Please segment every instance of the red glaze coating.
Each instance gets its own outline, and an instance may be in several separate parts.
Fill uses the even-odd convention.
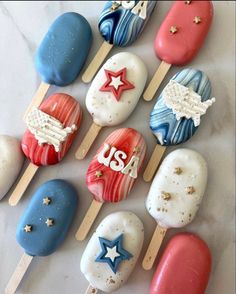
[[[150,294],[204,294],[207,286],[211,270],[211,254],[207,245],[205,242],[195,235],[186,233],[181,233],[173,237],[169,242],[161,258],[151,284]]]
[[[48,144],[44,144],[39,146],[38,142],[32,133],[27,129],[24,134],[21,145],[24,153],[29,160],[34,164],[38,166],[52,165],[57,163],[63,159],[70,147],[76,135],[77,131],[73,132],[72,134],[68,135],[67,139],[62,145],[61,152],[56,152],[53,146]],[[66,94],[58,93],[52,95],[45,100],[41,105],[39,109],[57,119],[66,127],[75,124],[78,131],[81,121],[82,115],[82,111],[80,106],[78,102],[72,97]]]
[[[169,64],[176,65],[184,65],[192,60],[201,48],[210,28],[213,16],[213,6],[211,1],[199,1],[193,1],[189,4],[184,3],[187,1],[175,1],[163,22],[157,34],[154,45],[157,56],[162,60]],[[178,31],[174,34],[170,33],[170,28],[173,26],[177,27]],[[197,24],[193,21],[196,16],[201,17],[201,22]]]
[[[137,171],[139,172],[143,162],[145,156],[146,150],[146,144],[142,135],[135,130],[130,128],[123,128],[115,131],[110,134],[99,149],[89,166],[86,177],[86,181],[88,188],[93,195],[95,200],[102,202],[117,202],[122,200],[126,198],[134,184],[136,179],[131,177],[129,174],[124,174],[119,171],[115,171],[108,167],[103,164],[99,163],[97,158],[98,154],[102,151],[105,143],[109,144],[112,147],[116,147],[117,149],[126,153],[127,157],[124,161],[124,164],[127,165],[133,155],[139,156],[139,162]],[[99,171],[102,173],[102,177],[96,177],[96,172]],[[135,154],[134,149],[139,147],[139,153]],[[105,155],[109,154],[109,150]],[[114,160],[114,157],[111,159]]]

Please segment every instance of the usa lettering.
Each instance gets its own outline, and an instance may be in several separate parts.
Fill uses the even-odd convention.
[[[97,158],[98,162],[110,168],[115,171],[120,172],[124,174],[129,174],[129,176],[133,178],[137,178],[137,174],[139,159],[139,157],[133,155],[127,165],[125,165],[124,161],[127,157],[127,154],[124,152],[119,150],[118,151],[116,147],[111,147],[110,145],[105,143],[104,147],[100,153],[99,153]]]
[[[146,15],[147,9],[148,1],[139,1],[135,7],[135,1],[113,1],[113,3],[117,3],[119,5],[123,5],[121,6],[125,9],[131,10],[132,13],[139,16],[140,18],[145,19],[146,19]]]

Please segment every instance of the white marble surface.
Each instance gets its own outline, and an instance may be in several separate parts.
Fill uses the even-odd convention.
[[[234,148],[235,54],[235,1],[214,1],[215,15],[212,29],[205,44],[200,53],[189,66],[206,71],[212,82],[213,94],[218,99],[204,118],[201,126],[195,136],[181,147],[192,148],[202,153],[209,165],[209,180],[204,200],[195,221],[183,230],[197,233],[208,243],[213,255],[213,268],[207,294],[235,294],[234,284],[235,220],[234,183],[235,176],[234,165]],[[18,220],[36,187],[47,180],[60,177],[70,180],[77,188],[79,193],[79,204],[77,216],[67,238],[61,247],[53,255],[43,258],[35,258],[17,293],[43,294],[84,293],[88,283],[80,272],[79,265],[81,256],[87,241],[80,243],[75,240],[74,234],[84,215],[91,201],[91,196],[85,185],[85,172],[93,155],[104,139],[114,128],[103,130],[85,161],[79,162],[74,159],[74,152],[92,121],[85,109],[84,98],[89,85],[84,85],[79,78],[73,85],[62,89],[51,87],[50,92],[59,91],[68,93],[79,99],[84,111],[84,121],[70,153],[60,165],[41,168],[18,206],[13,208],[8,205],[8,195],[0,203],[0,293],[4,293],[4,288],[23,252],[15,239],[15,231]],[[67,11],[76,11],[86,16],[92,26],[94,37],[93,47],[90,53],[90,61],[102,41],[97,29],[97,13],[103,6],[102,1],[49,1],[13,2],[1,1],[0,6],[0,96],[1,114],[0,133],[6,133],[20,138],[26,128],[22,120],[22,115],[41,80],[35,71],[33,59],[35,50],[51,22],[60,14]],[[109,213],[124,209],[130,209],[142,219],[145,227],[145,241],[142,256],[156,224],[145,210],[144,201],[150,186],[140,178],[127,201],[112,205],[105,205],[96,221],[94,228]],[[148,67],[150,78],[160,62],[154,55],[153,42],[156,32],[164,16],[171,4],[171,1],[160,1],[148,26],[140,39],[126,50],[135,53],[144,59]],[[142,132],[148,143],[148,155],[150,155],[156,141],[149,130],[147,117],[154,103],[146,103],[141,100],[134,113],[121,127],[133,127]],[[143,294],[148,293],[153,271],[145,272],[141,267],[141,260],[126,285],[116,293],[122,294],[131,293]],[[172,67],[165,81],[179,70],[175,67]],[[165,242],[174,234],[180,230],[169,230]],[[113,54],[122,50],[115,48]],[[169,152],[176,148],[168,148]]]

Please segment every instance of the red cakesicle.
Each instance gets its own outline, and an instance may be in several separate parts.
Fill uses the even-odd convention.
[[[197,236],[189,233],[180,233],[173,237],[169,242],[164,252],[158,265],[151,284],[150,294],[204,294],[207,286],[211,270],[211,254],[206,243]]]
[[[171,8],[161,26],[157,34],[155,41],[155,52],[159,58],[169,64],[176,65],[185,65],[193,59],[200,49],[207,35],[211,25],[213,16],[213,6],[211,1],[201,1],[176,1]]]
[[[31,162],[25,170],[11,195],[9,199],[9,204],[13,206],[17,205],[40,166],[52,165],[56,164],[62,160],[68,151],[73,141],[80,126],[82,115],[82,111],[80,105],[72,96],[66,94],[58,93],[52,95],[45,100],[39,107],[35,107],[27,114],[26,123],[28,127],[23,136],[21,144],[24,154]]]
[[[113,203],[121,201],[127,198],[135,182],[136,181],[144,160],[146,149],[146,144],[144,139],[140,133],[131,128],[123,128],[114,131],[108,136],[90,163],[86,176],[86,184],[93,196],[93,200],[76,234],[76,239],[80,241],[85,239],[104,202],[113,202]]]
[[[155,39],[154,46],[155,52],[158,58],[162,60],[162,61],[152,79],[144,92],[143,96],[144,100],[148,101],[152,100],[155,94],[162,82],[171,66],[171,65],[182,66],[190,62],[197,54],[202,46],[211,26],[213,15],[213,6],[212,1],[202,1],[198,0],[196,1],[175,1],[171,7],[160,27]]]
[[[66,141],[62,143],[61,150],[57,153],[53,145],[45,144],[39,145],[38,141],[32,133],[27,129],[23,136],[22,143],[22,149],[27,158],[35,165],[39,166],[52,165],[57,163],[63,159],[70,147],[76,135],[76,131],[68,135]],[[79,104],[72,96],[65,94],[61,93],[57,93],[52,95],[45,100],[41,105],[39,109],[45,113],[48,114],[62,123],[65,128],[70,126],[75,125],[78,131],[80,125],[82,116],[82,112],[81,108]]]

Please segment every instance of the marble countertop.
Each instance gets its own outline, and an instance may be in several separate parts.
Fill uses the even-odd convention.
[[[235,272],[234,264],[235,258],[235,213],[234,182],[235,178],[234,161],[235,144],[234,139],[235,80],[235,1],[214,1],[215,15],[214,22],[206,42],[200,53],[189,66],[205,71],[212,82],[213,94],[217,100],[203,119],[201,126],[193,138],[181,146],[191,148],[200,152],[207,160],[209,167],[209,179],[204,199],[196,218],[191,224],[181,230],[171,229],[167,234],[162,250],[170,237],[180,231],[196,232],[209,244],[213,258],[213,267],[210,281],[206,294],[234,294]],[[86,110],[84,99],[89,86],[82,83],[80,77],[73,85],[63,88],[51,87],[48,94],[58,91],[67,93],[77,98],[82,105],[84,116],[82,127],[69,154],[60,164],[40,169],[28,189],[23,199],[17,207],[9,207],[7,195],[0,203],[0,293],[2,293],[23,252],[15,239],[15,231],[18,220],[36,187],[49,179],[58,178],[67,179],[77,187],[79,195],[79,205],[76,217],[68,236],[62,246],[53,254],[47,257],[34,259],[17,292],[17,293],[44,294],[84,293],[88,283],[80,271],[80,259],[87,242],[80,243],[73,237],[91,201],[91,196],[85,185],[85,174],[90,161],[97,149],[110,132],[117,128],[108,128],[104,129],[85,160],[79,162],[74,159],[75,148],[84,136],[92,120]],[[91,60],[102,41],[97,29],[98,12],[103,6],[103,1],[9,1],[0,1],[0,8],[0,94],[1,115],[0,133],[12,135],[21,138],[25,128],[21,117],[41,81],[34,67],[34,54],[37,47],[52,21],[60,14],[67,11],[75,11],[84,15],[92,26],[94,37],[93,46],[87,61]],[[116,204],[105,204],[94,225],[94,229],[107,214],[120,210],[130,209],[140,217],[145,227],[145,242],[141,256],[143,256],[156,224],[144,208],[144,203],[150,184],[146,183],[140,178],[127,200]],[[144,59],[149,70],[150,79],[160,62],[154,55],[153,42],[156,32],[172,1],[159,1],[151,20],[141,37],[134,45],[124,50],[135,53]],[[129,119],[119,127],[134,127],[143,134],[148,144],[148,159],[156,143],[148,125],[148,115],[155,102],[146,103],[141,99],[139,105]],[[122,294],[135,293],[140,294],[149,293],[149,286],[154,270],[146,272],[141,268],[141,257],[126,286],[115,292]],[[162,87],[168,79],[180,69],[172,67]],[[111,54],[119,53],[121,48],[115,48]],[[168,152],[177,148],[168,148]]]

